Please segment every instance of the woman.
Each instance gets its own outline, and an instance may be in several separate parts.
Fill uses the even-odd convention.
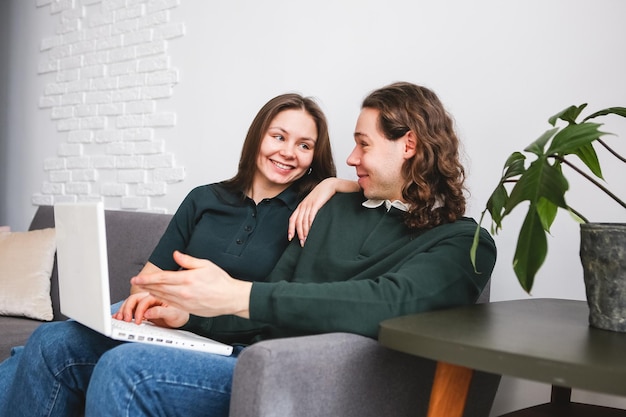
[[[248,280],[264,280],[289,242],[283,231],[298,202],[322,180],[334,176],[335,172],[325,116],[314,101],[296,94],[286,94],[274,98],[263,106],[251,124],[243,146],[238,172],[232,179],[219,183],[197,187],[185,198],[143,270],[147,272],[179,269],[171,254],[176,250],[211,260],[233,274]],[[0,366],[0,414],[4,416],[19,415],[45,415],[54,416],[91,415],[85,407],[89,383],[94,367],[107,367],[105,353],[121,344],[102,336],[73,321],[46,323],[36,330],[26,345]],[[206,413],[227,414],[232,370],[241,347],[230,357],[200,353],[194,369],[182,369],[171,365],[171,379],[189,383],[180,379],[189,375],[217,408]],[[114,316],[120,319],[141,321],[145,318],[158,317],[156,324],[177,328],[187,321],[188,313],[164,305],[132,287],[131,294]],[[197,353],[134,343],[138,356],[153,355],[155,362],[176,363],[175,355],[193,355]],[[295,216],[290,230],[309,221],[322,202],[309,203],[305,212]],[[225,375],[220,387],[203,386],[201,374],[221,372]],[[354,189],[353,182],[326,182],[325,190],[340,188]],[[184,408],[164,412],[168,415],[185,415]]]
[[[183,201],[160,243],[153,253],[142,272],[154,272],[160,269],[179,269],[171,256],[179,247],[189,254],[211,260],[222,267],[237,271],[249,281],[262,280],[269,274],[288,242],[283,233],[275,233],[283,228],[300,199],[306,195],[322,180],[335,175],[335,171],[325,116],[313,101],[294,94],[286,94],[270,100],[259,112],[250,126],[242,151],[237,174],[231,179],[218,184],[205,185],[194,189]],[[187,321],[187,313],[173,310],[150,310],[145,317],[142,309],[135,315],[137,305],[155,307],[147,294],[138,294],[132,287],[131,295],[113,317],[128,321],[134,318],[139,323],[164,311],[168,311],[168,319],[157,321],[161,326],[178,327]],[[207,252],[207,247],[216,249]]]

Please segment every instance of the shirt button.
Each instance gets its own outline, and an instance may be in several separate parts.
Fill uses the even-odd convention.
[[[250,232],[252,229],[252,227],[250,226],[245,226],[244,230],[247,232]]]
[[[237,239],[236,242],[236,244],[241,245],[243,242],[243,240],[241,239]]]

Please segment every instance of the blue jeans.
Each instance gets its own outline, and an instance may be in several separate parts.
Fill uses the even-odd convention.
[[[14,349],[12,357],[0,364],[0,416],[15,416],[87,416],[228,416],[233,371],[240,348],[228,357],[173,348],[136,343],[125,343],[112,340],[73,321],[42,323],[23,348]]]

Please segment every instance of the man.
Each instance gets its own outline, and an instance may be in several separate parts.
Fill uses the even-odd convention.
[[[230,276],[213,263],[176,252],[174,258],[182,270],[140,275],[130,281],[137,288],[151,294],[132,309],[136,320],[147,319],[186,329],[229,343],[247,344],[270,338],[342,331],[376,338],[379,321],[393,317],[438,308],[474,303],[489,279],[496,257],[495,245],[486,231],[481,231],[476,272],[469,258],[476,222],[465,217],[464,170],[459,161],[458,142],[451,120],[436,95],[428,89],[408,83],[395,83],[371,93],[364,101],[354,134],[355,146],[347,161],[356,171],[362,192],[336,194],[319,212],[303,247],[294,241],[287,249],[266,282],[247,282]],[[167,415],[227,415],[233,371],[236,359],[192,352],[125,344],[105,352],[93,371],[86,397],[86,415],[154,415],[156,410]]]

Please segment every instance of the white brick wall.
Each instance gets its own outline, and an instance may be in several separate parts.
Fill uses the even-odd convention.
[[[179,71],[172,66],[168,51],[168,42],[185,35],[185,23],[171,21],[170,11],[180,5],[180,0],[35,0],[35,7],[48,8],[52,19],[58,19],[56,33],[41,40],[38,73],[47,80],[38,107],[48,111],[65,141],[57,146],[57,155],[46,158],[43,164],[47,177],[38,193],[32,196],[33,205],[41,205],[64,201],[105,200],[108,207],[132,210],[167,211],[154,205],[152,199],[167,194],[167,184],[184,181],[185,167],[177,166],[174,155],[166,150],[166,143],[159,135],[159,130],[175,128],[177,113],[159,111],[159,101],[170,99],[179,80]]]

